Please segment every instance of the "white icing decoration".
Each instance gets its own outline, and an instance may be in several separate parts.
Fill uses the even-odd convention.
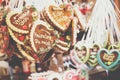
[[[21,15],[19,16],[17,20],[13,21],[14,24],[17,24],[23,26],[29,19],[30,18],[25,16],[29,15],[29,13],[31,12],[27,11],[25,12]]]
[[[72,80],[72,77],[75,76],[75,70],[67,70],[69,71],[65,71],[63,75],[63,80]]]
[[[17,44],[17,47],[18,49],[24,57],[26,57],[28,60],[33,61],[34,61],[34,58],[27,54],[22,48],[20,44]]]
[[[8,30],[13,39],[14,40],[19,44],[24,45],[24,42],[20,41],[19,39],[15,37],[14,33],[12,32],[13,31],[8,28]]]
[[[33,26],[31,30],[30,37],[31,44],[33,49],[34,49],[35,52],[38,52],[43,53],[51,49],[52,47],[51,43],[53,43],[52,36],[51,37],[50,33],[42,29],[41,30],[47,33],[48,33],[50,34],[44,34],[46,35],[40,34],[35,32],[35,30],[37,26],[38,25],[40,25],[38,24],[45,26],[48,30],[49,28],[47,27],[49,27],[45,22],[38,20],[36,21],[35,21]],[[46,46],[46,48],[41,47],[40,46],[38,50],[35,45],[35,44],[40,45],[42,44]],[[42,40],[43,41],[39,40],[40,39],[46,39],[44,41]],[[48,40],[49,40],[49,41],[48,42]],[[35,43],[34,44],[34,42],[35,42]],[[37,39],[37,38],[38,38],[38,39]]]
[[[57,26],[61,31],[65,31],[67,26],[64,27],[64,26],[61,26],[58,22],[55,21],[55,19],[51,15],[54,15],[55,16],[56,14],[50,14],[50,12],[49,12],[49,6],[46,7],[45,9],[47,15],[51,21],[54,22],[55,25]],[[60,17],[63,17],[62,12],[59,13],[59,15],[61,15]],[[57,5],[54,5],[54,6],[57,6]],[[68,19],[67,17],[66,19]],[[60,20],[61,21],[61,19]],[[58,14],[58,13],[57,13]],[[68,21],[68,20],[67,21]]]
[[[56,78],[59,80],[63,80],[61,75],[58,73],[52,73],[52,74],[48,76],[48,80],[52,80]]]
[[[20,29],[19,29],[12,24],[11,23],[10,19],[12,15],[20,13],[21,12],[16,12],[10,11],[12,12],[9,12],[6,18],[7,25],[14,31],[16,31],[20,33],[25,33],[26,35],[29,31],[24,30]]]

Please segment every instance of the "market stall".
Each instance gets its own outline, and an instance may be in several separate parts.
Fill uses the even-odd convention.
[[[107,79],[109,72],[113,72],[119,69],[120,53],[120,45],[119,16],[119,1],[117,0],[113,1],[113,0],[59,0],[46,0],[42,1],[38,0],[1,0],[0,3],[0,57],[0,61],[4,61],[9,63],[10,67],[7,67],[7,75],[10,75],[12,80],[14,78],[14,74],[22,75],[22,73],[25,74],[28,79],[33,80],[93,80],[94,76],[100,73],[104,74],[100,80]],[[5,71],[2,69],[1,74]],[[4,68],[0,66],[0,69]]]

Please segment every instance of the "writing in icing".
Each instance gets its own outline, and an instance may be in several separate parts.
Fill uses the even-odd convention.
[[[38,45],[39,47],[36,49],[39,49],[40,53],[42,51],[43,52],[47,50],[51,50],[50,49],[52,45],[50,44],[53,43],[52,36],[47,34],[40,34],[36,32],[34,34],[34,43]],[[44,46],[40,46],[42,44]]]
[[[44,34],[39,34],[35,32],[34,35],[36,38],[42,38],[50,40],[52,39],[51,36],[50,36],[46,34],[42,35]]]
[[[46,34],[42,34],[35,32],[34,35],[34,43],[38,45],[40,47],[37,47],[38,54],[40,52],[41,53],[42,52],[43,53],[51,49],[51,45],[52,47],[51,43],[53,43],[52,36],[45,33]],[[44,46],[41,46],[42,45]]]
[[[16,19],[13,23],[19,25],[23,26],[29,19],[30,18],[25,16],[29,15],[29,13],[31,12],[27,11],[25,12]]]
[[[37,44],[42,44],[47,45],[51,45],[49,41],[44,41],[46,40],[42,41],[44,40],[41,41],[37,39],[36,39],[33,41]]]
[[[65,22],[65,23],[62,24],[65,24],[66,23],[67,20],[69,23],[69,19],[67,15],[66,17],[64,13],[59,11],[60,12],[57,11],[55,12],[53,12],[52,15],[53,16],[55,20],[57,20],[58,23]]]
[[[69,20],[67,16],[60,16],[62,17],[57,20],[59,22],[64,21],[68,21]]]
[[[104,54],[103,57],[104,60],[112,62],[114,61],[115,56],[113,55]]]
[[[55,11],[57,12],[53,12],[52,15],[54,18],[58,17],[62,17],[63,16],[63,12],[61,12]]]
[[[19,18],[12,23],[23,26],[25,23],[26,22],[30,19],[29,18],[19,19]]]

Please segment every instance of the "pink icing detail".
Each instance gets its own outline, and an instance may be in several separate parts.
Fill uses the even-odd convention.
[[[76,75],[72,77],[72,80],[79,80],[79,77],[80,76]]]
[[[37,80],[48,80],[45,78],[41,77]]]

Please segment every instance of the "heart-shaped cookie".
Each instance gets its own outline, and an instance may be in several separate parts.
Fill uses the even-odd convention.
[[[46,23],[42,21],[38,20],[36,21],[35,21],[30,33],[30,39],[31,45],[34,51],[39,54],[42,54],[47,52],[51,49],[52,49],[55,43],[56,38],[57,38],[55,33],[54,35],[54,31],[51,27],[50,29],[50,26]]]
[[[51,73],[49,76],[48,74],[47,80],[63,80],[62,77],[62,75],[56,72]]]
[[[54,52],[57,53],[67,53],[70,47],[70,44],[65,41],[61,40],[61,38],[56,40],[56,44],[53,49],[54,49]]]
[[[77,71],[77,75],[79,76],[79,80],[89,80],[89,75],[87,70],[81,67],[81,69],[80,67]]]
[[[71,22],[71,20],[73,16],[73,10],[69,8],[64,4],[63,4],[59,6],[53,5],[48,6],[45,8],[44,15],[46,19],[49,23],[50,24],[56,28],[58,30],[62,32],[64,32],[68,29]]]
[[[8,26],[9,27],[11,27],[9,28],[16,32],[22,33],[26,33],[24,34],[29,33],[30,30],[34,20],[35,20],[38,15],[36,9],[33,7],[26,7],[23,11],[19,12],[12,11],[8,13],[8,14],[6,18],[6,22]]]
[[[68,70],[66,71],[65,71],[63,76],[63,80],[73,80],[73,76],[77,75],[75,74],[75,70]]]
[[[108,46],[108,50],[115,49],[116,49],[120,50],[120,43],[114,43],[116,44],[112,44]]]
[[[79,62],[86,63],[89,58],[89,50],[86,44],[85,44],[80,41],[80,42],[77,43],[74,47],[73,51],[71,53],[71,58],[73,62],[78,63]]]
[[[89,49],[90,56],[87,62],[88,65],[92,67],[94,67],[98,64],[97,55],[98,50],[101,48],[99,44],[98,46],[97,42],[96,44],[93,44],[92,48]]]
[[[29,39],[29,34],[22,34],[14,31],[9,28],[8,29],[8,30],[10,34],[14,41],[18,43],[19,44],[24,45],[26,41],[30,40]]]
[[[19,44],[17,44],[17,47],[19,51],[21,52],[22,55],[27,58],[28,60],[33,61],[35,57],[36,58],[36,57],[32,56],[31,54],[33,54],[30,50],[27,49],[27,50],[25,46]],[[34,57],[34,58],[33,58]]]
[[[116,66],[117,66],[118,62],[119,62],[120,54],[118,50],[114,49],[113,49],[109,51],[106,49],[100,49],[98,52],[97,57],[99,64],[104,68],[108,70]]]

